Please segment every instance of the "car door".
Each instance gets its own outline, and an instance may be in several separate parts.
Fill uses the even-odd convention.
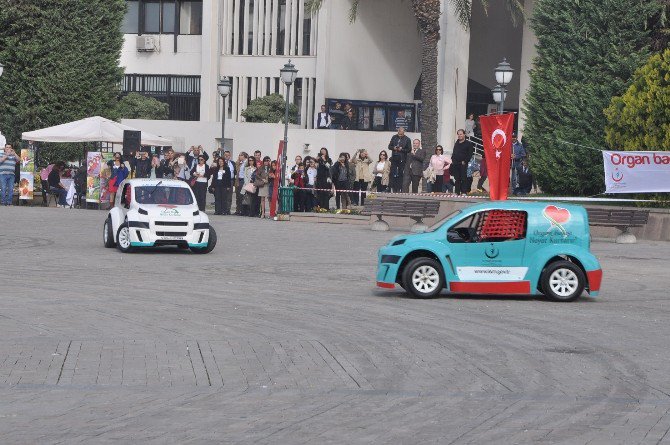
[[[526,243],[527,213],[523,211],[492,209],[482,211],[466,216],[447,230],[447,239],[450,249],[450,256],[448,260],[458,279],[449,285],[451,292],[497,294],[514,294],[529,293],[531,287],[526,279],[528,268],[524,266],[523,259]]]

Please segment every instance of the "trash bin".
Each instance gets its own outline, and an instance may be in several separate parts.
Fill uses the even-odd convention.
[[[279,187],[279,212],[277,213],[287,214],[293,211],[294,207],[294,185],[289,187]]]

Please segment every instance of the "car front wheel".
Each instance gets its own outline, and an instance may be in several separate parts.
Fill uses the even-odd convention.
[[[115,242],[114,242],[112,225],[111,218],[108,216],[104,223],[103,230],[103,239],[104,247],[111,248],[115,247]]]
[[[210,224],[209,228],[209,232],[208,243],[206,247],[200,248],[193,247],[191,250],[193,253],[200,254],[207,254],[211,252],[215,247],[217,243],[217,236],[216,232]]]
[[[444,286],[444,275],[440,263],[432,258],[422,257],[410,261],[405,268],[403,272],[403,283],[402,287],[412,296],[416,298],[432,298],[440,294]]]
[[[543,292],[548,298],[557,301],[566,302],[573,301],[581,295],[585,286],[585,277],[583,272],[580,267],[571,262],[563,260],[552,263],[548,265],[543,274],[541,284]]]
[[[127,223],[123,223],[119,228],[117,232],[117,247],[121,252],[126,253],[131,253],[133,250],[130,239],[130,230]]]

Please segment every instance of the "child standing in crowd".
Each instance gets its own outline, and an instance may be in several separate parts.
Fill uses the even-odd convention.
[[[269,174],[268,175],[268,194],[269,202],[272,202],[275,184],[275,180],[278,176],[277,165],[277,161],[271,161]]]
[[[389,183],[390,177],[390,163],[388,160],[388,155],[386,151],[382,150],[379,155],[378,161],[375,166],[374,171],[374,180],[373,187],[375,187],[377,192],[386,192]]]
[[[290,183],[296,187],[294,191],[294,211],[299,212],[305,212],[305,200],[304,196],[306,195],[304,188],[305,188],[305,184],[304,177],[305,171],[302,161],[292,169],[291,179],[290,177]]]

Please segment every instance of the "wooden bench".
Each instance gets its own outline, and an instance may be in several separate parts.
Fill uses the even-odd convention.
[[[364,215],[376,215],[379,219],[373,223],[371,229],[375,231],[389,231],[389,224],[383,220],[383,216],[409,217],[415,221],[411,229],[412,232],[420,233],[426,230],[427,226],[423,223],[423,219],[427,217],[435,217],[439,212],[440,202],[435,200],[426,200],[396,199],[381,197],[367,200],[362,213]]]
[[[589,225],[594,226],[614,227],[619,229],[622,233],[618,235],[615,241],[616,243],[627,244],[636,243],[636,238],[634,234],[630,232],[630,227],[641,227],[647,224],[649,216],[649,210],[628,209],[586,208],[589,219]]]

